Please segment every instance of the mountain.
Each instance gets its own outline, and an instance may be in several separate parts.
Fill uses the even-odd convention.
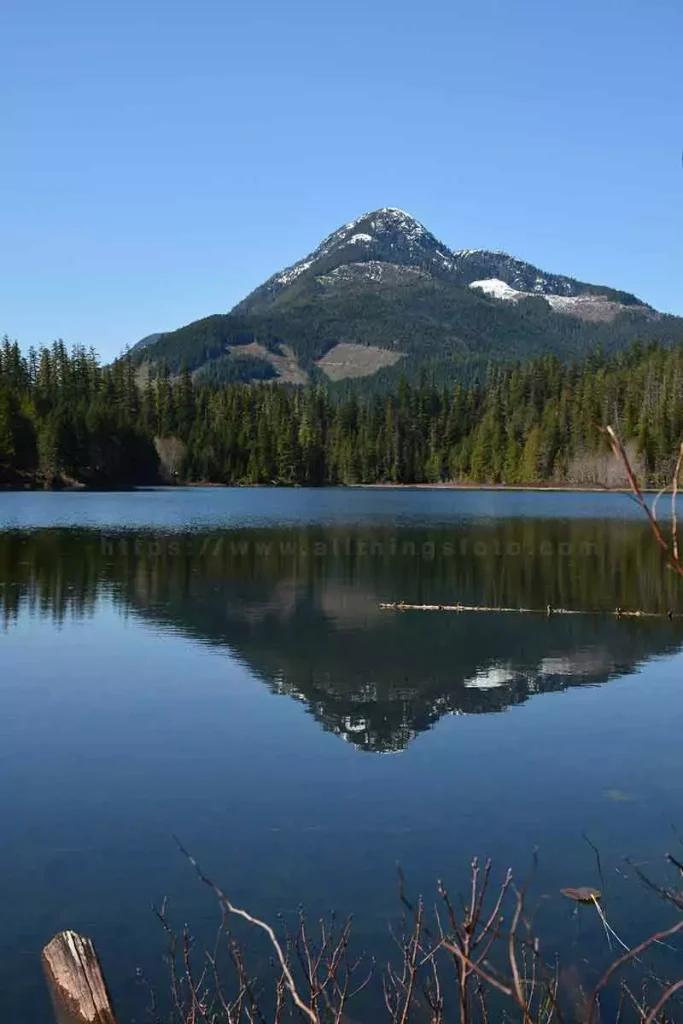
[[[372,376],[374,385],[389,385],[404,373],[411,379],[426,371],[444,382],[482,369],[488,361],[505,361],[553,352],[564,358],[581,357],[597,345],[608,351],[624,348],[636,339],[670,344],[683,341],[683,318],[661,314],[630,293],[547,272],[503,252],[483,250],[451,250],[409,214],[390,207],[366,214],[333,232],[309,255],[271,277],[227,313],[210,316],[169,333],[148,336],[132,350],[135,361],[149,368],[165,365],[174,374],[186,367],[204,381],[276,379],[295,384],[322,377],[331,381]]]

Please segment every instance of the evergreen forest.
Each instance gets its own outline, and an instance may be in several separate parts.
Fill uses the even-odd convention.
[[[475,484],[607,486],[622,483],[598,427],[610,422],[624,439],[643,483],[655,487],[669,481],[683,430],[683,348],[636,343],[627,351],[608,357],[596,350],[582,361],[566,363],[553,354],[507,365],[491,365],[475,380],[442,386],[424,376],[417,384],[401,378],[395,393],[366,393],[322,386],[296,387],[265,381],[214,386],[194,380],[189,370],[173,375],[167,370],[142,383],[133,359],[126,356],[105,367],[92,349],[67,349],[63,342],[24,354],[7,336],[0,344],[0,482],[4,487],[81,485],[95,487],[119,487],[162,482],[306,486],[458,482]]]

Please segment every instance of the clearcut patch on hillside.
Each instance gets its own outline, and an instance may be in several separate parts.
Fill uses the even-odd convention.
[[[352,343],[338,343],[323,356],[316,364],[332,381],[338,381],[343,379],[370,376],[385,367],[393,366],[403,357],[404,353],[391,351],[379,347]]]
[[[309,376],[302,370],[292,349],[288,346],[283,344],[280,346],[282,354],[276,354],[256,341],[242,346],[234,346],[230,348],[230,354],[234,359],[243,356],[251,356],[259,358],[271,363],[277,374],[279,382],[301,385],[306,384]]]

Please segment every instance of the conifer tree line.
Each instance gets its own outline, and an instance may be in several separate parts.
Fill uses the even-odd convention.
[[[402,380],[396,393],[361,396],[352,390],[330,392],[321,384],[300,388],[262,382],[211,387],[194,383],[188,370],[175,377],[164,371],[140,386],[132,360],[125,357],[103,367],[92,350],[68,349],[60,342],[26,355],[6,337],[0,346],[0,480],[12,484],[32,476],[44,483],[61,478],[102,486],[157,482],[161,475],[174,481],[237,484],[324,485],[367,483],[434,483],[449,481],[514,485],[548,483],[609,484],[611,460],[597,426],[611,422],[628,444],[645,483],[656,486],[670,479],[675,453],[683,435],[683,349],[635,344],[629,351],[607,359],[597,351],[582,363],[565,364],[551,354],[526,363],[491,366],[480,381],[441,388],[427,379],[414,386]]]
[[[77,346],[69,352],[62,341],[23,356],[17,343],[5,337],[0,345],[0,482],[19,485],[32,479],[48,484],[61,481],[110,486],[150,482],[156,479],[158,461],[153,441],[142,429],[140,423],[140,399],[132,365],[125,359],[103,368],[94,351]]]

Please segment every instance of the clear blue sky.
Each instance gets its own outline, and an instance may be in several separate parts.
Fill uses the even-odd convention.
[[[678,0],[355,0],[329,4],[314,0],[111,0],[2,0],[0,18],[0,329],[29,346],[61,336],[68,342],[93,344],[106,358],[153,330],[171,329],[208,313],[224,311],[271,273],[305,254],[329,231],[367,210],[387,205],[409,210],[451,247],[500,247],[549,269],[631,290],[658,307],[683,314],[683,4]]]

